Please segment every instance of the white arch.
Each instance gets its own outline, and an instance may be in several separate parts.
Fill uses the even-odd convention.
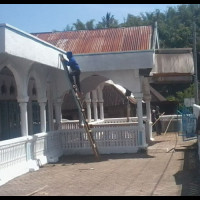
[[[18,101],[28,101],[27,86],[27,71],[25,70],[17,70],[14,66],[14,64],[10,62],[11,63],[5,63],[2,68],[2,65],[1,68],[2,69],[6,66],[12,73],[14,77],[16,84],[17,93],[17,97]]]
[[[36,89],[37,93],[37,100],[42,102],[46,102],[47,100],[46,93],[47,87],[46,80],[46,76],[44,76],[44,74],[40,72],[37,72],[37,68],[36,68],[33,66],[32,66],[28,74],[28,79],[27,77],[28,83],[31,78],[34,78],[35,82]]]

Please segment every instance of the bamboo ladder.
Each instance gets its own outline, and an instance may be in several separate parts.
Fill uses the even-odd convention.
[[[101,159],[100,158],[100,157],[97,146],[92,134],[92,131],[86,119],[85,109],[83,107],[77,92],[77,86],[72,84],[69,78],[69,70],[67,66],[65,64],[63,59],[64,59],[63,55],[61,54],[59,54],[61,62],[62,62],[64,69],[66,77],[68,81],[69,86],[72,93],[73,98],[77,106],[78,110],[81,115],[82,121],[83,119],[84,127],[86,132],[91,146],[94,154],[97,160]]]

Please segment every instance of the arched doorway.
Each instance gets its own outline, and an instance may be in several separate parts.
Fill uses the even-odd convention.
[[[13,74],[9,69],[9,68],[5,66],[0,72],[0,140],[12,139],[13,138],[20,137],[21,135],[20,114],[20,110],[19,105],[16,98],[17,94],[17,89],[15,81]]]
[[[28,87],[29,102],[28,103],[28,114],[29,132],[28,130],[29,134],[30,135],[42,132],[41,131],[41,121],[40,110],[40,106],[38,100],[38,93],[36,85],[37,84],[34,78],[32,76],[29,80]],[[48,108],[48,104],[46,104],[46,117],[47,115],[46,121],[46,128],[47,132],[49,130],[48,119],[48,114],[47,114]]]

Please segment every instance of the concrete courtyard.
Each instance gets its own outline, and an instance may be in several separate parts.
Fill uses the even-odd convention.
[[[197,151],[197,139],[185,141],[179,133],[167,133],[160,136],[154,136],[155,141],[152,141],[147,150],[139,152],[135,154],[124,154],[102,155],[99,162],[96,161],[94,155],[65,156],[61,158],[59,162],[45,165],[37,171],[27,173],[8,182],[0,187],[0,196],[195,196],[200,195],[200,168]]]

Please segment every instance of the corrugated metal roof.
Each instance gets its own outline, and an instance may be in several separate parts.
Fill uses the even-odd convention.
[[[151,49],[152,32],[152,26],[141,26],[137,27],[117,28],[104,29],[90,30],[68,31],[62,32],[40,33],[31,33],[35,36],[66,51],[71,51],[75,54],[99,53],[108,52],[134,51],[139,50],[147,50]]]

